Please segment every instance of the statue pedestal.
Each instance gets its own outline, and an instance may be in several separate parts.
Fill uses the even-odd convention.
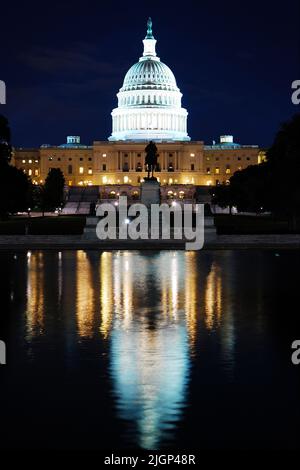
[[[151,179],[151,178],[147,179],[147,177],[141,184],[141,203],[149,207],[153,204],[160,204],[160,185],[156,178]]]

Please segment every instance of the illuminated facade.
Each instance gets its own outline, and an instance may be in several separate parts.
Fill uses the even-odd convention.
[[[139,61],[131,67],[125,76],[123,85],[118,94],[118,107],[112,111],[112,133],[107,141],[94,141],[92,145],[82,145],[79,136],[68,136],[66,143],[58,146],[44,145],[35,149],[15,149],[13,162],[18,168],[22,168],[35,184],[43,183],[51,168],[59,168],[63,171],[67,186],[86,186],[93,185],[100,186],[100,193],[122,193],[122,187],[129,186],[136,192],[146,173],[145,164],[145,148],[149,140],[155,140],[158,148],[158,163],[156,175],[161,185],[162,191],[176,192],[187,193],[189,187],[198,185],[209,186],[226,183],[234,172],[250,165],[260,163],[264,158],[264,152],[254,145],[240,145],[234,142],[232,136],[221,136],[218,144],[206,145],[201,141],[191,141],[187,133],[187,111],[181,107],[181,94],[172,71],[157,57],[155,49],[156,43],[152,33],[152,23],[149,18],[147,34],[144,40],[144,52]],[[181,186],[186,186],[187,190],[183,190]]]
[[[97,186],[127,185],[138,186],[146,175],[145,164],[145,142],[121,142],[95,141],[92,146],[81,145],[78,136],[75,144],[68,143],[58,146],[43,146],[38,149],[14,149],[14,164],[25,171],[36,183],[43,183],[48,173],[51,168],[59,168],[63,171],[67,185],[74,186],[99,185]],[[159,156],[156,174],[162,186],[187,185],[214,185],[226,182],[235,171],[257,163],[263,160],[263,154],[257,146],[244,146],[229,142],[224,143],[222,137],[220,143],[206,146],[202,141],[179,142],[163,142],[157,143]]]

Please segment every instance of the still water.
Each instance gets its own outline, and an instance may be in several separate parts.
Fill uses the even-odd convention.
[[[25,253],[1,253],[0,258],[2,279],[0,339],[4,339],[7,346],[7,366],[0,366],[1,392],[1,412],[0,447],[27,448],[83,448],[108,449],[133,448],[156,449],[298,448],[300,435],[300,367],[291,364],[291,342],[300,338],[298,269],[300,265],[300,252],[245,251],[159,252],[34,251]]]

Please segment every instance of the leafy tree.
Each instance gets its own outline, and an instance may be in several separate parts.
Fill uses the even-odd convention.
[[[53,210],[61,205],[64,201],[64,192],[65,180],[64,176],[62,172],[59,168],[51,168],[46,178],[44,188],[42,192],[42,205],[44,209]]]
[[[11,159],[12,150],[10,140],[11,142],[11,135],[9,126],[7,118],[6,118],[2,115],[0,115],[0,168],[5,164],[9,163]]]
[[[268,206],[268,190],[267,186],[268,176],[268,170],[267,165],[263,163],[260,165],[253,165],[234,173],[230,179],[230,183],[221,185],[214,188],[213,193],[212,202],[223,208],[230,206],[230,214],[232,211],[232,207],[236,206],[238,211],[260,212],[262,209],[266,209]]]
[[[273,144],[267,152],[267,161],[259,165],[252,165],[243,170],[237,171],[230,179],[229,187],[223,186],[215,188],[215,197],[213,197],[213,202],[223,207],[234,205],[241,211],[251,211],[258,212],[262,209],[271,211],[275,214],[287,215],[293,219],[300,215],[300,187],[299,183],[300,165],[300,114],[297,114],[289,121],[283,124],[277,134]]]
[[[28,205],[29,181],[27,177],[22,170],[16,168],[10,165],[11,153],[12,153],[10,139],[11,138],[10,131],[7,119],[3,116],[0,115],[0,218],[6,218],[9,213],[13,213],[20,211],[27,210]]]
[[[232,212],[232,207],[234,206],[235,200],[232,189],[231,185],[225,183],[217,186],[211,191],[212,195],[212,203],[219,206],[222,208],[230,207],[230,215]]]
[[[0,214],[1,218],[6,218],[8,214],[12,214],[21,211],[27,210],[29,201],[28,200],[28,194],[29,182],[25,173],[21,170],[7,164],[2,166],[0,170]]]
[[[300,215],[300,187],[299,183],[300,165],[300,114],[296,114],[291,120],[282,124],[276,136],[273,144],[267,152],[267,164],[269,172],[269,191],[271,196],[269,203],[271,210],[276,213],[292,215]]]
[[[235,172],[233,176],[230,179],[230,191],[232,199],[232,203],[236,206],[238,211],[260,212],[262,210],[267,208],[268,194],[267,189],[268,173],[266,164],[259,165],[252,165],[242,170]]]

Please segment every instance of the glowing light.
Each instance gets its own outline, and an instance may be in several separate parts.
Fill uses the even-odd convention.
[[[84,251],[77,250],[76,255],[76,261],[77,265],[76,274],[77,278],[76,289],[76,313],[78,333],[80,337],[84,337],[91,338],[95,331],[94,323],[95,321],[95,306],[94,283],[92,277],[92,267]]]
[[[27,339],[30,339],[36,336],[41,337],[44,331],[44,301],[46,293],[44,286],[45,277],[44,262],[44,253],[32,253],[28,250],[27,254],[28,262],[27,289],[26,287],[27,294],[26,325]]]
[[[112,134],[109,138],[110,141],[142,141],[156,140],[163,141],[189,141],[190,138],[187,133],[187,110],[181,107],[181,93],[177,86],[175,78],[172,72],[157,56],[155,50],[156,39],[145,37],[144,42],[144,53],[137,63],[130,68],[125,77],[122,87],[117,95],[118,101],[118,107],[112,110]],[[148,83],[151,76],[151,90]]]
[[[220,136],[220,143],[233,143],[233,136],[231,135],[222,135],[224,136]]]
[[[189,377],[189,340],[186,317],[179,304],[179,289],[184,296],[184,274],[178,265],[183,259],[184,254],[163,253],[155,262],[157,266],[156,273],[163,267],[164,274],[157,286],[161,293],[162,313],[153,319],[156,325],[149,329],[149,310],[141,307],[139,303],[151,277],[148,260],[142,255],[133,255],[129,257],[124,254],[114,255],[115,270],[114,289],[115,317],[110,334],[110,368],[116,399],[118,417],[133,422],[138,432],[138,446],[147,449],[156,449],[165,435],[175,428],[177,422],[181,419],[183,406],[186,400],[187,384]],[[127,288],[131,294],[127,300]],[[129,261],[129,271],[125,271]],[[133,289],[137,294],[132,297]],[[173,366],[176,360],[176,367]]]

